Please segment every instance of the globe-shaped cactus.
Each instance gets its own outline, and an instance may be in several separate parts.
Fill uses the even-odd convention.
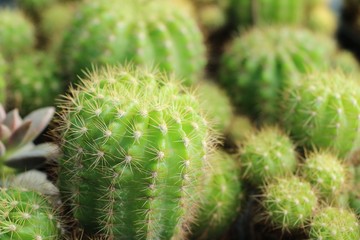
[[[64,197],[64,201],[69,203],[76,218],[87,231],[100,232],[110,239],[184,239],[187,233],[187,227],[193,222],[199,203],[202,181],[208,165],[206,158],[210,151],[213,140],[207,121],[202,116],[198,101],[174,79],[152,70],[127,66],[118,68],[111,67],[90,73],[87,79],[83,81],[80,88],[72,91],[63,104],[59,130],[62,141],[63,156],[59,164],[59,187]]]
[[[97,0],[85,2],[80,8],[70,28],[67,32],[60,52],[62,65],[65,72],[75,81],[75,75],[83,76],[82,72],[93,64],[98,65],[122,63],[130,61],[139,65],[156,65],[162,70],[168,72],[174,72],[188,84],[194,83],[202,73],[205,62],[205,50],[201,33],[194,20],[181,9],[163,1],[121,0],[114,0],[108,1]]]

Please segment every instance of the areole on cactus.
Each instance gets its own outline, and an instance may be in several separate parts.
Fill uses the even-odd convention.
[[[122,239],[183,239],[187,233],[187,229],[194,220],[195,213],[199,205],[201,182],[208,166],[207,157],[214,141],[209,124],[202,115],[199,103],[194,96],[180,86],[174,78],[153,70],[138,68],[130,65],[121,67],[110,67],[89,73],[78,89],[72,89],[70,94],[63,100],[59,131],[64,154],[59,163],[59,187],[65,202],[71,206],[75,217],[87,231],[100,232],[109,238]]]

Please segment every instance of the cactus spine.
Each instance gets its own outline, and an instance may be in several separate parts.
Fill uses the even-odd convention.
[[[110,68],[89,74],[88,80],[82,82],[83,87],[73,91],[63,106],[64,110],[61,121],[64,156],[60,162],[59,179],[59,186],[73,209],[74,215],[88,231],[100,231],[109,238],[124,239],[181,239],[185,237],[187,228],[194,219],[194,215],[199,203],[199,196],[193,193],[199,192],[201,180],[206,172],[207,162],[206,157],[210,150],[213,140],[206,121],[200,113],[199,104],[189,92],[181,88],[176,81],[156,72],[128,66],[119,68]]]
[[[194,20],[179,9],[168,3],[156,1],[128,0],[105,2],[101,0],[87,1],[80,9],[77,17],[73,22],[65,37],[61,53],[62,64],[66,73],[70,76],[82,75],[83,70],[90,67],[92,63],[100,65],[129,62],[130,61],[140,65],[156,64],[163,71],[176,73],[187,84],[194,83],[202,73],[205,62],[205,49],[201,33]]]

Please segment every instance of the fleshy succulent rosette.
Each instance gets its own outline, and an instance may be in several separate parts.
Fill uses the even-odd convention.
[[[27,170],[39,167],[48,159],[55,158],[59,153],[57,145],[52,143],[44,143],[36,145],[33,142],[45,128],[53,117],[55,110],[53,107],[47,107],[35,110],[22,119],[19,114],[17,108],[7,113],[6,113],[2,105],[0,105],[0,178],[3,178],[13,172]]]

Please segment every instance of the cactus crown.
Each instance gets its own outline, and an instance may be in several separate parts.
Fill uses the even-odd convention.
[[[59,177],[59,187],[73,207],[74,216],[86,227],[118,239],[127,239],[135,236],[139,239],[166,239],[170,238],[181,239],[186,233],[186,226],[192,222],[197,205],[198,195],[189,196],[199,190],[200,181],[207,165],[206,157],[210,150],[213,140],[208,128],[208,123],[201,115],[198,102],[189,92],[181,87],[174,79],[154,70],[126,66],[124,67],[111,67],[90,73],[78,89],[72,89],[72,94],[65,99],[59,130],[63,144],[64,156],[60,162]]]

